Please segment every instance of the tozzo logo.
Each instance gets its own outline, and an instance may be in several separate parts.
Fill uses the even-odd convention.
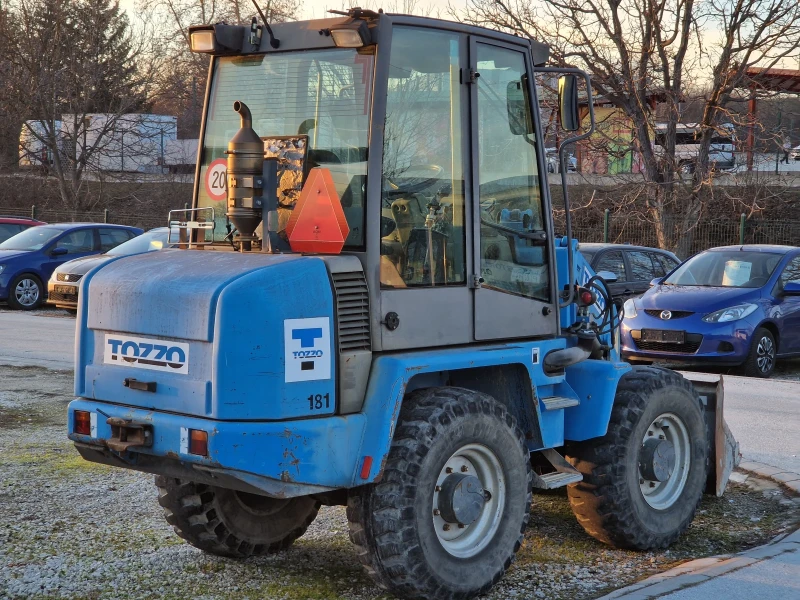
[[[331,379],[330,336],[329,317],[318,317],[306,319],[288,319],[284,321],[285,359],[285,382],[307,381]]]
[[[189,345],[185,343],[125,336],[112,335],[106,334],[105,339],[104,363],[130,367],[171,372],[182,374],[188,374],[188,367]]]

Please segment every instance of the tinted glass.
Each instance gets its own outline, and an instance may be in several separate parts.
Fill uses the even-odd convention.
[[[763,286],[772,274],[782,258],[782,255],[763,252],[731,251],[714,251],[698,254],[684,263],[662,283],[673,285],[717,287],[732,287],[755,288]]]
[[[628,251],[627,254],[631,271],[630,278],[633,281],[651,281],[656,275],[653,264],[650,258],[650,253],[638,251]]]
[[[23,227],[19,225],[15,224],[0,224],[0,241],[4,241],[22,231]]]
[[[673,270],[680,263],[667,255],[656,253],[651,253],[651,257],[658,273],[657,277],[662,277]]]
[[[485,286],[546,301],[550,296],[546,246],[524,235],[544,231],[541,187],[538,174],[536,150],[531,134],[525,132],[533,121],[528,98],[528,81],[523,53],[478,43],[477,69],[481,76],[477,79],[477,139],[479,179],[480,225],[480,264]],[[515,107],[510,112],[509,103]]]
[[[118,229],[102,228],[99,230],[101,247],[101,251],[105,252],[127,241],[131,238],[131,234],[126,230]]]
[[[63,231],[59,229],[44,227],[32,227],[11,237],[0,245],[0,249],[19,250],[23,250],[32,251],[40,249],[53,239],[62,233]]]
[[[780,282],[782,288],[786,283],[791,281],[793,282],[800,283],[800,255],[791,260],[785,268],[783,272],[781,273]]]
[[[56,248],[65,248],[69,254],[89,252],[93,251],[94,247],[94,229],[84,229],[69,233],[60,239],[56,244]]]
[[[251,109],[253,130],[267,142],[265,150],[272,156],[279,156],[279,232],[285,228],[302,186],[300,165],[304,162],[306,169],[319,166],[329,169],[350,229],[345,246],[362,246],[364,239],[364,196],[366,188],[366,151],[371,103],[373,55],[352,49],[334,49],[227,57],[218,59],[212,83],[201,164],[198,206],[214,206],[217,217],[217,240],[225,236],[224,164],[207,179],[206,175],[212,162],[225,160],[228,142],[240,127],[240,116],[232,110],[234,101],[241,100]],[[222,193],[212,197],[208,190]]]
[[[388,287],[463,285],[466,277],[464,231],[464,194],[462,152],[462,86],[459,75],[461,37],[455,34],[412,28],[398,28],[393,31],[384,133],[382,203],[383,222],[386,230],[381,243],[381,284]]]
[[[165,228],[160,228],[145,233],[117,246],[106,253],[113,256],[123,256],[156,250],[159,250],[167,246],[169,229]],[[177,233],[173,233],[173,241],[178,239]]]
[[[621,251],[610,251],[602,254],[595,269],[596,272],[605,271],[609,271],[613,273],[617,276],[617,282],[623,282],[628,281],[624,260]]]

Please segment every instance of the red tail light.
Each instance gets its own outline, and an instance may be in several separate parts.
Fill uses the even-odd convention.
[[[85,435],[91,435],[91,412],[76,410],[74,413],[74,433]]]
[[[208,436],[207,431],[190,429],[189,432],[189,453],[202,456],[208,456]]]

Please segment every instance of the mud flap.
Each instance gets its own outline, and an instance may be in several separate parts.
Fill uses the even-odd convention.
[[[705,494],[714,494],[719,497],[723,495],[732,471],[740,463],[741,457],[739,450],[739,445],[724,420],[724,384],[722,376],[716,377],[703,376],[702,374],[684,372],[683,376],[692,382],[704,406],[704,415],[710,446],[709,450],[710,466],[705,490]]]

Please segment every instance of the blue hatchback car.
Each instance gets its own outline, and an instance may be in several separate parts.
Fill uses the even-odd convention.
[[[774,369],[776,358],[800,355],[800,248],[786,246],[748,245],[716,248],[694,255],[662,279],[653,279],[653,285],[641,298],[626,300],[624,317],[620,331],[623,356],[629,360],[657,360],[739,366],[744,375],[768,378]]]
[[[38,307],[45,298],[46,284],[52,273],[60,264],[76,258],[105,252],[142,233],[143,229],[117,225],[90,223],[64,223],[45,225],[28,229],[12,237],[0,244],[0,302],[7,302],[13,308],[29,310]]]

